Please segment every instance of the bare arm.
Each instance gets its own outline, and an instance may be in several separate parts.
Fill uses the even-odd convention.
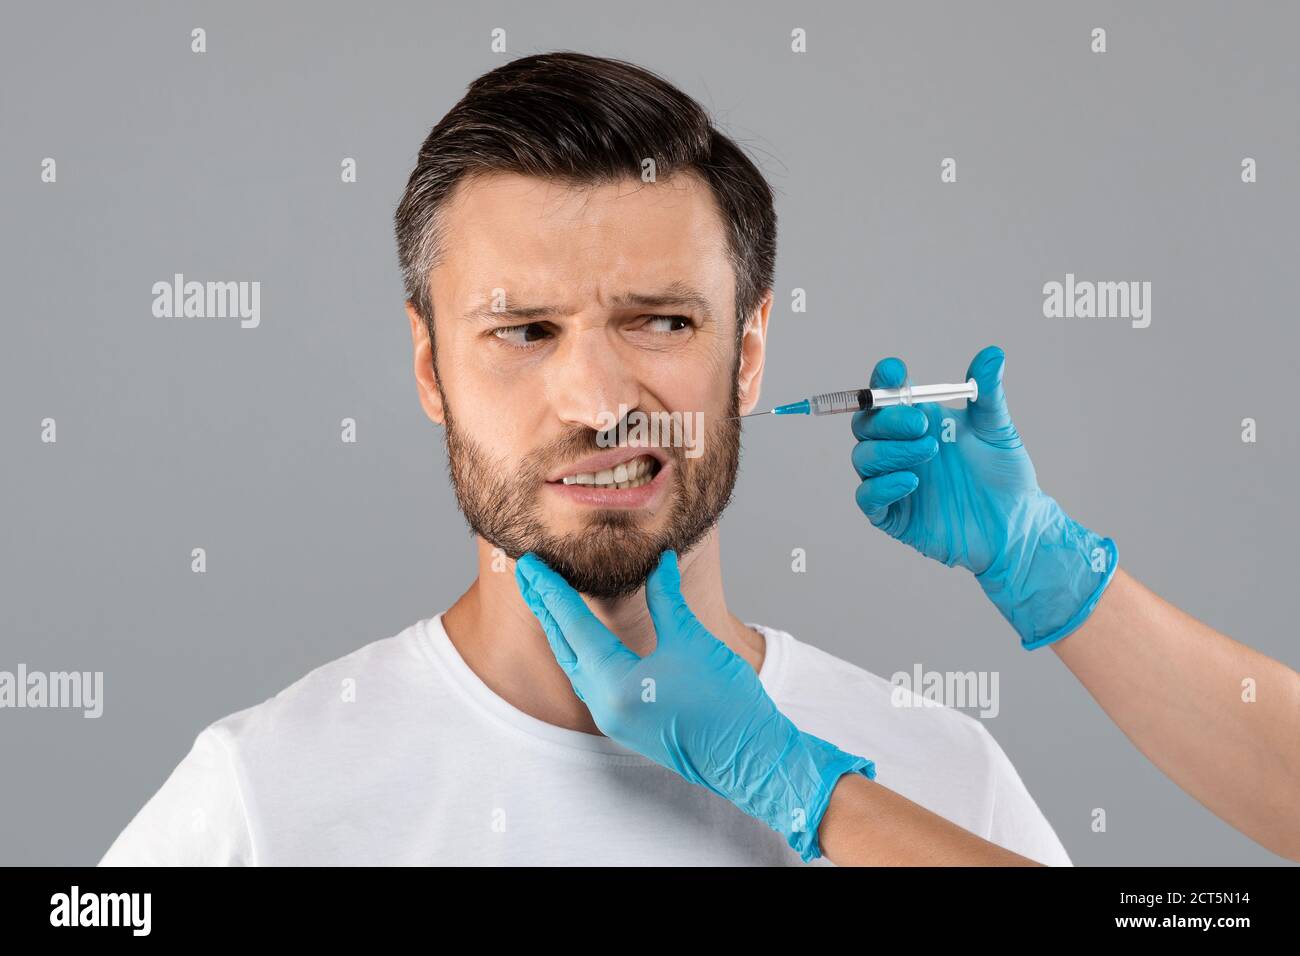
[[[1120,568],[1084,626],[1051,647],[1137,748],[1172,780],[1219,817],[1276,854],[1300,862],[1300,673],[1210,628],[1154,594]],[[1246,678],[1254,681],[1255,702],[1244,700]]]
[[[839,779],[818,830],[819,843],[825,856],[839,866],[891,865],[896,866],[1035,866],[1039,864],[985,840],[859,774],[846,774]]]

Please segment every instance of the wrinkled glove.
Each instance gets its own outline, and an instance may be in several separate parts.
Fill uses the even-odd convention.
[[[855,499],[872,524],[927,556],[950,566],[959,565],[973,572],[982,589],[1031,650],[1068,636],[1087,620],[1117,568],[1116,544],[1076,523],[1039,487],[1033,466],[1008,412],[1002,381],[1005,361],[1003,350],[991,345],[975,356],[966,375],[978,382],[978,399],[957,410],[934,404],[888,407],[854,413],[851,429],[858,440],[851,459],[860,479]],[[895,357],[879,361],[872,374],[871,387],[899,387],[908,379],[905,364]]]
[[[778,710],[751,666],[710,633],[697,619],[681,595],[677,556],[672,550],[664,552],[644,588],[657,639],[655,651],[644,658],[637,656],[595,617],[575,589],[531,552],[516,563],[516,581],[525,600],[542,625],[554,655],[599,728],[612,739],[722,797],[784,836],[805,863],[822,856],[817,832],[839,776],[851,771],[875,778],[874,762],[845,753],[826,741],[801,731]]]

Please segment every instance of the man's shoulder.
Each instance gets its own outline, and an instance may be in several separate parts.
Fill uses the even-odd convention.
[[[203,731],[244,749],[274,743],[278,750],[296,744],[303,735],[318,737],[334,727],[355,723],[358,716],[373,712],[376,704],[409,696],[402,693],[429,676],[421,645],[426,620],[420,620],[394,634],[365,643],[354,650],[311,669],[271,697],[220,718]]]
[[[1070,865],[1069,857],[1000,745],[982,721],[955,708],[938,705],[912,687],[916,678],[899,670],[889,680],[780,631],[770,635],[785,657],[773,681],[777,705],[801,729],[876,763],[878,782],[976,834],[1038,861],[1056,865]]]
[[[973,756],[987,761],[990,736],[982,721],[962,711],[927,700],[911,686],[911,681],[893,681],[778,629],[763,628],[783,644],[785,658],[777,691],[778,705],[803,729],[823,737],[817,726],[842,736],[857,728],[870,728],[870,736],[912,740],[923,736],[930,751],[940,748],[959,751],[968,759]]]

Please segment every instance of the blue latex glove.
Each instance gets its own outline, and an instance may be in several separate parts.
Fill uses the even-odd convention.
[[[655,651],[644,658],[637,656],[594,616],[578,593],[534,554],[527,553],[516,562],[516,579],[525,601],[541,623],[555,657],[602,733],[719,795],[781,834],[806,863],[821,856],[817,831],[839,776],[854,771],[875,778],[874,762],[845,753],[819,737],[802,732],[775,706],[752,667],[703,627],[682,598],[676,553],[666,550],[644,588],[657,639]]]
[[[1087,619],[1116,570],[1117,554],[1115,543],[1074,522],[1038,485],[1035,471],[1007,409],[1003,385],[1005,357],[1001,349],[990,345],[974,358],[966,375],[978,382],[978,400],[959,410],[935,404],[890,407],[854,413],[851,427],[858,441],[851,458],[861,481],[855,499],[873,525],[946,566],[960,565],[973,572],[982,589],[1020,636],[1023,647],[1033,650],[1069,635]],[[903,361],[890,357],[878,363],[871,377],[871,387],[899,387],[908,377]],[[954,421],[946,442],[944,418]]]

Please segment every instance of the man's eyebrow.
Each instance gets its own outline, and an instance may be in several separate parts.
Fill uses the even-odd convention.
[[[711,317],[712,313],[708,297],[679,281],[672,283],[661,292],[650,294],[630,292],[614,297],[612,301],[615,305],[648,307],[689,306],[699,309],[707,317]]]
[[[708,297],[680,282],[674,282],[660,292],[654,293],[627,292],[611,298],[612,305],[623,307],[633,306],[655,308],[675,306],[687,306],[696,308],[708,318],[713,317]],[[562,316],[569,311],[561,306],[507,306],[501,308],[477,307],[465,312],[464,319],[471,321],[493,322],[506,318],[529,322]]]
[[[494,322],[504,318],[518,319],[526,321],[535,321],[564,314],[566,310],[555,306],[540,306],[528,307],[510,306],[499,308],[488,307],[484,306],[471,309],[464,314],[465,320],[484,322]]]

